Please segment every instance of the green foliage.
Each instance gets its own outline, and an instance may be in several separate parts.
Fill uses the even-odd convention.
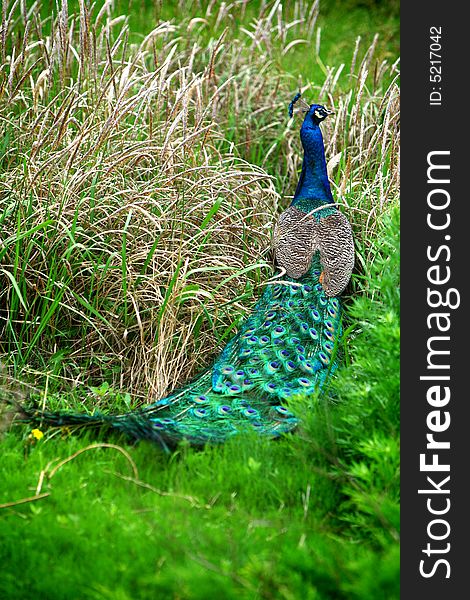
[[[399,228],[398,209],[394,208],[391,214],[384,217],[378,240],[375,244],[376,255],[371,263],[368,281],[368,295],[358,298],[352,303],[349,318],[359,324],[361,331],[354,349],[354,361],[336,380],[334,386],[341,400],[338,409],[338,422],[334,428],[336,442],[343,456],[339,467],[352,479],[346,482],[343,488],[346,498],[344,509],[350,524],[379,544],[384,544],[387,539],[398,539],[399,519],[399,432],[399,374],[400,370],[399,353],[400,330],[399,311]],[[355,408],[350,412],[349,404]]]

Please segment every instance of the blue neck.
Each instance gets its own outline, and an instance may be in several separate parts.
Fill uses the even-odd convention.
[[[325,203],[334,203],[329,183],[325,158],[323,139],[320,128],[317,124],[313,123],[311,119],[306,118],[301,128],[300,134],[304,152],[302,170],[292,203],[293,206],[299,203],[304,205],[306,199],[319,200]]]

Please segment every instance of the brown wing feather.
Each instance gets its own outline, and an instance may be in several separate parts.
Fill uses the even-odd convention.
[[[280,267],[284,267],[288,276],[296,279],[299,278],[309,270],[313,255],[316,249],[315,234],[316,225],[312,217],[292,206],[281,214],[274,230],[273,241],[273,246],[276,262]]]
[[[341,293],[345,288],[349,282],[354,265],[354,244],[351,226],[348,220],[341,212],[337,211],[336,213],[327,217],[321,219],[317,225],[315,233],[320,254],[320,261],[323,269],[324,275],[322,284],[325,290],[326,296],[335,296]]]

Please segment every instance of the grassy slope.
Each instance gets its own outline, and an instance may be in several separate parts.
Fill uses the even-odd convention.
[[[298,402],[296,410],[303,414],[304,425],[299,435],[273,444],[258,439],[234,440],[223,447],[197,451],[184,448],[169,458],[145,443],[133,448],[118,438],[108,440],[125,448],[135,465],[118,450],[110,448],[91,449],[63,465],[55,474],[49,462],[65,459],[95,441],[92,435],[59,439],[58,434],[33,444],[26,429],[14,429],[1,439],[0,503],[34,495],[42,469],[47,472],[40,491],[51,494],[43,499],[1,510],[0,597],[21,598],[33,592],[37,598],[322,598],[398,598],[398,261],[398,211],[376,212],[364,197],[380,197],[381,178],[378,169],[356,171],[341,160],[334,179],[346,200],[370,216],[363,224],[354,212],[360,272],[355,277],[353,288],[358,293],[347,306],[352,328],[348,348],[351,365],[340,373],[335,384],[336,404],[313,403],[308,398]],[[285,55],[274,47],[269,55],[274,64],[269,73],[301,73],[306,81],[314,72],[321,88],[324,64],[350,63],[356,35],[362,34],[365,49],[372,41],[375,30],[382,33],[377,55],[392,62],[396,56],[396,21],[385,3],[355,7],[353,3],[322,3],[318,24],[322,27],[320,58],[303,59],[301,43]],[[244,113],[232,122],[229,110],[218,118],[226,134],[217,151],[223,154],[231,141],[237,141],[239,154],[275,175],[278,189],[286,189],[298,162],[285,169],[292,147],[282,122],[286,99],[282,96],[273,110],[274,129],[262,130],[269,123],[263,111],[252,120],[249,101],[240,103]],[[64,396],[59,377],[37,379],[49,385],[48,405],[100,405],[118,411],[130,401],[128,395],[109,393],[105,386],[84,397]],[[63,376],[80,367],[70,364],[64,373],[60,352],[51,356],[47,338],[43,350],[47,360],[42,369]],[[220,314],[204,339],[222,337],[239,310]],[[242,243],[263,245],[266,239],[259,232],[266,219],[254,220]],[[256,278],[243,294],[243,272],[238,280],[240,304],[247,304],[256,294]],[[148,31],[146,12],[133,10],[130,29]],[[334,97],[340,104],[351,80],[341,76]],[[224,28],[214,20],[202,36],[214,37]],[[363,107],[375,115],[373,84]],[[161,17],[172,18],[176,9],[166,2]],[[100,365],[97,381],[114,376]],[[248,130],[259,143],[239,142]],[[256,12],[251,3],[247,7],[246,25]],[[244,264],[234,264],[239,271],[254,258],[247,253]],[[264,160],[276,139],[283,142]],[[351,129],[343,134],[355,146]],[[30,377],[40,365],[23,372]],[[279,85],[268,81],[269,91]],[[241,244],[235,237],[233,251]]]

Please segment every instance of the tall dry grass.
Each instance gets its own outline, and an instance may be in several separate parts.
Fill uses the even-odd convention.
[[[86,0],[80,0],[78,14],[70,14],[64,0],[52,18],[40,20],[38,3],[4,2],[2,12],[0,86],[1,169],[0,189],[0,357],[15,375],[32,378],[47,375],[68,385],[106,380],[146,401],[157,398],[190,376],[214,355],[252,305],[272,271],[267,255],[273,221],[293,191],[301,159],[298,123],[286,120],[287,105],[300,82],[276,68],[276,58],[302,46],[320,56],[321,31],[317,25],[319,2],[296,2],[293,19],[288,19],[279,1],[261,7],[259,16],[233,36],[229,25],[247,10],[247,3],[209,3],[199,18],[159,23],[140,43],[134,43],[126,17],[114,14],[112,0],[91,10]],[[334,194],[355,227],[360,268],[367,272],[369,240],[382,211],[397,198],[399,179],[399,108],[398,65],[375,60],[377,39],[366,49],[358,38],[351,65],[323,66],[323,81],[300,84],[306,98],[333,107],[336,114],[323,128]],[[228,24],[220,36],[211,39],[210,30]]]

